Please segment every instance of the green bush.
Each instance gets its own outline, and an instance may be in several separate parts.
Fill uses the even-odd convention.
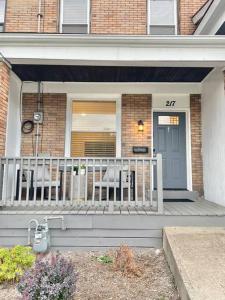
[[[12,248],[0,248],[0,283],[6,281],[18,281],[20,277],[24,274],[24,271],[31,267],[34,264],[36,257],[32,252],[32,250],[30,247],[20,246],[16,246]]]

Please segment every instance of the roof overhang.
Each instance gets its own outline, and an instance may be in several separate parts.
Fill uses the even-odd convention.
[[[225,1],[223,0],[214,0],[207,9],[205,13],[194,34],[197,35],[215,35],[221,27],[225,20]],[[199,14],[200,16],[201,9],[193,18],[194,23],[196,18]],[[202,10],[204,10],[205,6],[204,7],[203,5]]]
[[[225,67],[225,37],[221,36],[121,36],[76,35],[48,34],[14,34],[2,33],[0,36],[0,51],[7,60],[13,64],[28,64],[51,65],[68,65],[119,66],[174,67]]]

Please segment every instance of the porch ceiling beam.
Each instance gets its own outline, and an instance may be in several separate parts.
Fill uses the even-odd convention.
[[[225,37],[221,36],[150,36],[91,36],[52,34],[10,34],[4,33],[0,35],[0,52],[11,62],[15,64],[19,63],[28,64],[70,64],[74,65],[78,64],[107,65],[171,66],[205,66],[210,67],[225,66]]]
[[[82,94],[86,94],[87,92],[93,95],[93,94],[102,95],[104,90],[104,95],[111,94],[145,94],[151,94],[161,92],[159,93],[174,94],[197,94],[201,93],[201,83],[64,83],[56,82],[58,83],[50,82],[43,82],[43,90],[47,93],[59,93]],[[36,93],[37,89],[37,83],[24,83],[23,90],[24,93]]]

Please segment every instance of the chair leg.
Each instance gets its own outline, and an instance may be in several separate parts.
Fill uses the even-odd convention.
[[[92,198],[93,203],[95,199],[95,186],[93,185]]]

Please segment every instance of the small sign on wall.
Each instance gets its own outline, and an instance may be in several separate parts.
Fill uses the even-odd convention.
[[[143,146],[133,146],[133,153],[136,154],[145,154],[149,153],[149,147]]]
[[[185,109],[190,107],[190,95],[188,94],[153,94],[152,98],[153,100],[152,104],[153,108],[161,109],[165,108],[166,109]]]

